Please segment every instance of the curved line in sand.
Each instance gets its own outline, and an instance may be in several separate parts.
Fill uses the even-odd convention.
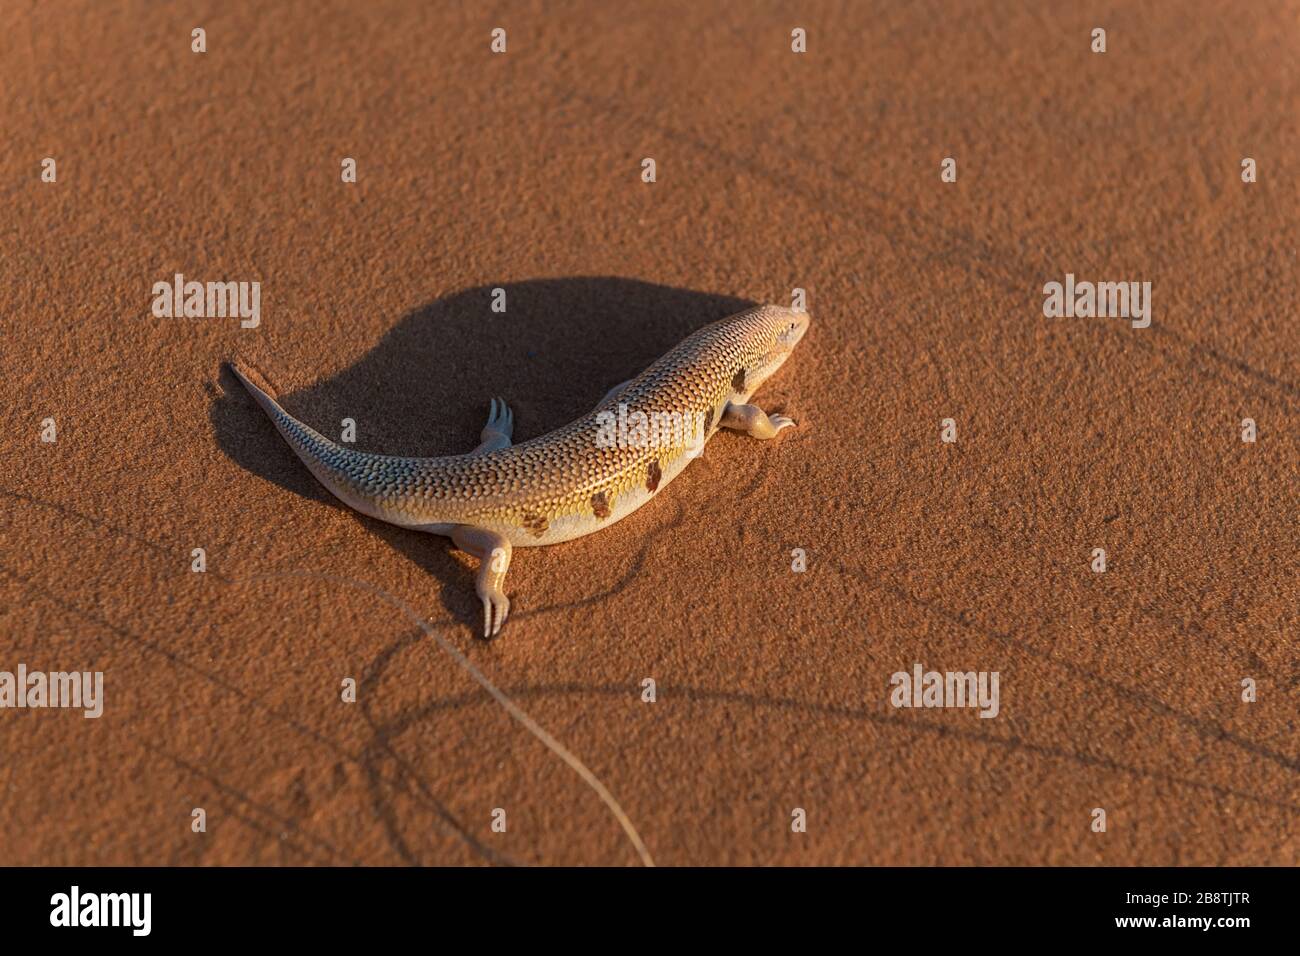
[[[628,837],[644,865],[653,868],[655,863],[635,827],[613,795],[585,764],[502,692],[455,647],[447,641],[420,615],[404,601],[370,582],[338,575],[307,571],[289,571],[259,574],[233,579],[229,583],[237,583],[288,577],[307,577],[351,585],[369,591],[402,612],[423,631],[435,640],[442,649],[501,705],[508,713],[569,766],[605,803]]]

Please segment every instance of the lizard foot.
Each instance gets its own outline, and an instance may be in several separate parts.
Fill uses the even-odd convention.
[[[488,420],[481,431],[480,444],[471,454],[481,454],[510,446],[512,442],[513,426],[513,412],[504,399],[493,397]]]
[[[491,638],[498,634],[509,612],[510,606],[510,600],[501,590],[485,592],[479,592],[484,606],[484,638]]]
[[[753,438],[765,440],[773,438],[781,431],[796,424],[793,420],[786,416],[777,414],[769,415],[757,406],[749,404],[737,404],[728,402],[724,408],[720,422],[721,427],[743,432]]]
[[[512,551],[510,541],[498,533],[485,529],[467,525],[456,525],[451,530],[450,536],[457,547],[479,559],[480,563],[476,583],[476,592],[484,605],[484,638],[490,638],[499,633],[509,611],[510,602],[503,589],[504,580],[509,567]]]

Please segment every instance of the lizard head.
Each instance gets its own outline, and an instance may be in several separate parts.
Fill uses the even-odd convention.
[[[742,314],[734,318],[742,333],[742,348],[734,369],[733,384],[735,392],[746,400],[765,381],[780,368],[804,336],[810,324],[810,316],[804,312],[780,306],[767,305]]]

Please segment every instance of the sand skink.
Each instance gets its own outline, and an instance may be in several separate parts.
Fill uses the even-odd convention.
[[[250,371],[232,363],[231,369],[265,411],[291,448],[327,490],[358,512],[392,524],[451,537],[458,548],[481,560],[476,590],[484,605],[484,637],[498,634],[511,606],[502,588],[514,546],[550,545],[583,536],[608,526],[636,510],[676,477],[720,427],[768,440],[795,422],[748,403],[750,397],[784,362],[809,327],[807,313],[766,304],[717,321],[693,333],[637,377],[612,388],[587,416],[519,445],[512,444],[513,414],[504,400],[494,399],[477,448],[467,454],[432,458],[386,456],[344,448],[288,414],[273,398],[273,390],[253,382]]]

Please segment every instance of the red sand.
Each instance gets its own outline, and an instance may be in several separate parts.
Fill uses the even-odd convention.
[[[598,795],[489,697],[422,629],[359,581],[404,600],[604,781],[661,864],[1295,864],[1300,861],[1297,449],[1297,3],[1243,4],[716,4],[220,4],[24,4],[0,39],[0,78],[6,97],[0,408],[5,409],[0,669],[103,670],[106,713],[0,710],[0,859],[7,863],[636,864],[634,849]],[[692,329],[746,301],[788,302],[792,287],[807,288],[814,326],[786,368],[756,398],[800,423],[770,444],[725,434],[656,502],[601,535],[517,555],[508,583],[515,610],[498,641],[478,640],[471,565],[445,541],[362,519],[328,499],[220,363],[241,354],[277,385],[291,411],[328,433],[352,416],[361,448],[410,454],[458,453],[474,445],[491,394],[510,398],[522,440],[567,422]],[[891,708],[889,677],[915,665],[1001,673],[1001,714]],[[1042,317],[1043,285],[1065,276],[1153,282],[1153,324]],[[179,271],[191,279],[262,282],[262,321],[153,318],[150,287]],[[809,53],[790,53],[792,27],[808,29]],[[508,53],[488,51],[492,27],[508,29]],[[1108,53],[1089,52],[1094,26],[1108,29]],[[958,158],[958,182],[940,182],[942,157]],[[1258,160],[1259,182],[1240,182],[1243,156]],[[340,183],[341,158],[357,159],[358,182]],[[487,308],[495,286],[508,289],[507,314]],[[339,701],[344,677],[360,682],[356,705]],[[192,548],[206,548],[209,572],[190,573]],[[791,549],[807,549],[808,572],[790,573]],[[939,442],[941,419],[957,421],[957,444]],[[57,419],[57,443],[38,441],[43,418]],[[190,52],[193,27],[206,28],[208,52]],[[1089,569],[1094,546],[1108,550],[1106,574]],[[57,183],[39,181],[45,156],[57,159]],[[656,158],[658,182],[639,181],[645,156]],[[1258,421],[1257,443],[1239,440],[1245,416]],[[793,808],[807,810],[807,833],[790,832]]]

